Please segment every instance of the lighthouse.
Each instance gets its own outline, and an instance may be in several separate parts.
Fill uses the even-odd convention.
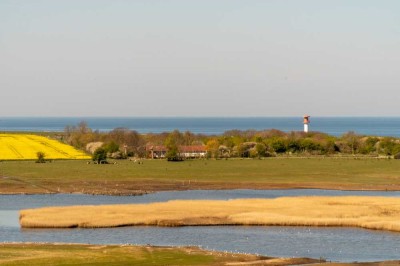
[[[309,121],[310,116],[308,115],[304,115],[303,118],[304,118],[303,122],[304,126],[304,132],[307,133],[308,133],[309,129],[309,127],[310,119]]]

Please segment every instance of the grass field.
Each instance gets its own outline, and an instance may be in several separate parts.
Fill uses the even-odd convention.
[[[140,191],[179,190],[198,189],[224,189],[247,188],[251,189],[298,188],[352,189],[361,190],[400,190],[400,160],[370,159],[357,160],[353,159],[341,159],[327,158],[323,159],[275,158],[262,160],[197,160],[173,163],[162,160],[145,160],[143,164],[139,164],[126,160],[117,162],[117,164],[101,165],[88,164],[84,161],[74,160],[55,161],[52,163],[38,164],[28,161],[5,161],[0,163],[0,193],[18,193],[75,192],[109,194],[128,194]]]
[[[152,265],[156,266],[165,265],[172,266],[207,265],[211,266],[224,265],[229,265],[233,266],[238,265],[289,265],[313,263],[319,262],[319,260],[303,258],[298,258],[278,259],[252,255],[235,254],[201,250],[195,247],[187,247],[177,248],[144,246],[110,246],[88,245],[48,244],[33,244],[26,243],[22,244],[0,244],[0,265],[16,266],[47,265],[88,265],[92,266],[103,265],[111,266],[115,265]]]
[[[37,135],[25,134],[0,134],[0,160],[31,160],[37,158],[37,152],[43,152],[46,159],[89,159],[90,157],[84,153],[75,149],[71,146],[61,143],[61,142]]]
[[[64,244],[40,244],[22,243],[20,244],[0,244],[0,265],[11,266],[53,265],[58,266],[74,265],[91,266],[149,265],[160,266],[158,265],[179,266],[193,266],[197,265],[208,266],[230,266],[295,265],[311,265],[349,266],[353,265],[364,266],[386,266],[399,265],[400,261],[371,262],[365,263],[329,263],[314,259],[300,258],[272,258],[250,255],[235,254],[207,251],[192,247],[173,248],[145,246],[147,247],[135,246],[112,246]]]
[[[77,227],[88,228],[111,227],[145,225],[156,226],[184,226],[235,225],[322,226],[333,226],[356,227],[379,230],[400,231],[400,198],[378,197],[358,197],[354,196],[340,197],[322,197],[311,196],[307,197],[285,197],[273,199],[202,200],[175,200],[167,202],[144,204],[107,205],[99,206],[82,206],[50,207],[20,211],[20,223],[22,227],[31,228],[72,228]]]

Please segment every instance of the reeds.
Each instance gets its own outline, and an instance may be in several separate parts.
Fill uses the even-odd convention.
[[[383,230],[400,231],[400,198],[378,197],[311,197],[285,197],[274,199],[241,199],[224,201],[220,200],[178,200],[160,203],[120,205],[86,206],[55,207],[25,210],[20,211],[20,223],[22,227],[31,228],[72,228],[76,227],[87,228],[130,226],[141,225],[164,226],[228,225],[268,225],[291,226],[335,226],[358,227]]]

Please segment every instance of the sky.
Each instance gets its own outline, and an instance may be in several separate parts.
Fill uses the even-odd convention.
[[[400,116],[398,105],[400,98],[400,1],[392,0],[162,0],[1,0],[0,5],[0,116],[186,116],[301,116],[306,113],[315,116]]]

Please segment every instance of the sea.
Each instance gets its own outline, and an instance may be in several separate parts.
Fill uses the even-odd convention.
[[[80,121],[85,121],[91,129],[103,132],[110,131],[116,128],[127,128],[142,133],[154,133],[169,132],[174,130],[187,131],[209,135],[220,134],[229,130],[261,130],[276,129],[287,132],[303,130],[303,117],[0,117],[0,131],[7,132],[11,131],[34,132],[62,132],[67,125],[77,125]],[[309,126],[311,131],[317,131],[327,133],[331,135],[338,136],[351,131],[361,135],[390,136],[400,137],[400,117],[311,117]]]

